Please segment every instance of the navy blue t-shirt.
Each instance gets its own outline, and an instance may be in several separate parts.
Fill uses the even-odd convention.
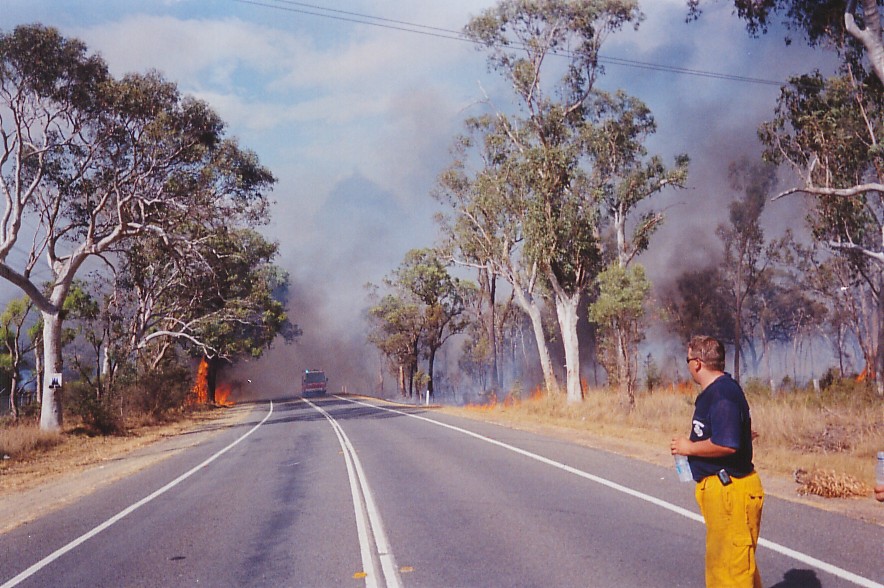
[[[726,372],[704,389],[696,399],[690,441],[699,441],[710,439],[716,445],[736,449],[736,453],[723,457],[711,458],[692,456],[688,457],[694,480],[699,481],[724,469],[733,477],[739,478],[754,472],[752,446],[750,409],[740,385]]]

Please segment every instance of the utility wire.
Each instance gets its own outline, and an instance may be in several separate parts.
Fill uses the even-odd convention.
[[[270,0],[272,3],[255,0],[234,0],[235,2],[289,12],[303,14],[340,21],[366,25],[476,44],[477,42],[468,38],[460,31],[409,22],[319,6],[290,0]],[[599,55],[598,62],[605,64],[708,78],[781,87],[783,82],[774,80],[686,68],[677,66]],[[565,56],[573,56],[572,52],[565,50],[552,51],[554,55]]]
[[[449,39],[472,42],[468,39],[464,38],[462,34],[458,32],[439,28],[370,16],[319,7],[315,9],[361,17],[356,18],[341,16],[286,6],[251,0],[234,0],[235,2],[269,8],[283,11],[311,15],[341,21],[367,25]],[[362,19],[373,19],[377,22]],[[301,4],[289,2],[288,4]]]

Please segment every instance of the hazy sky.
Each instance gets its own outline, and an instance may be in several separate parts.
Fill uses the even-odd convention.
[[[363,371],[367,355],[361,316],[366,304],[364,282],[379,282],[412,247],[431,246],[436,239],[432,216],[436,204],[429,195],[464,118],[478,113],[484,94],[505,105],[511,97],[495,75],[486,70],[484,55],[465,41],[447,38],[494,2],[487,0],[406,1],[398,0],[343,0],[306,4],[276,0],[0,0],[1,26],[6,33],[19,24],[39,22],[83,40],[91,51],[100,52],[115,75],[156,69],[186,92],[208,101],[228,124],[229,130],[278,176],[272,224],[264,232],[281,244],[280,264],[292,274],[294,319],[306,331],[301,343],[275,351],[270,357],[291,363],[292,374],[309,365],[351,363],[350,372]],[[608,72],[599,85],[606,90],[621,88],[647,102],[658,121],[658,132],[648,147],[671,163],[674,154],[686,152],[692,157],[690,189],[661,195],[658,203],[667,209],[668,222],[653,240],[654,254],[644,258],[653,279],[663,280],[686,262],[703,263],[717,244],[714,228],[726,215],[728,163],[742,155],[758,156],[757,125],[771,116],[779,90],[778,86],[667,71],[673,68],[779,81],[817,66],[822,55],[784,43],[780,34],[751,40],[724,0],[710,1],[700,22],[685,23],[685,0],[648,0],[641,4],[647,17],[638,30],[614,34],[603,47]],[[767,208],[771,228],[799,222],[795,202]],[[620,58],[654,66],[629,68],[613,62]],[[373,20],[359,15],[378,16],[377,27],[353,21]],[[397,30],[422,25],[424,34]],[[360,348],[361,357],[343,357]]]

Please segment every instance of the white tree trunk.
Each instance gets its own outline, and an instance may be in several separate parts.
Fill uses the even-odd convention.
[[[41,430],[56,431],[61,429],[63,423],[62,408],[62,388],[53,387],[51,374],[62,373],[61,339],[62,329],[62,321],[57,313],[41,312],[43,323],[43,383],[40,425]]]
[[[579,343],[577,333],[578,311],[580,296],[579,292],[566,297],[563,293],[557,293],[555,298],[557,315],[565,354],[567,399],[567,403],[582,403],[583,397],[580,376]]]
[[[528,315],[530,319],[537,347],[547,393],[554,393],[558,391],[558,385],[545,336],[543,329],[540,309],[534,300],[527,295],[518,285],[513,284],[516,300],[519,305]]]
[[[877,4],[877,0],[863,0],[859,3],[863,8],[865,27],[861,29],[856,23],[854,15],[850,12],[844,12],[845,24],[847,31],[864,45],[873,70],[879,79],[884,83],[884,40],[882,40],[882,28]],[[849,1],[846,6],[852,6]]]

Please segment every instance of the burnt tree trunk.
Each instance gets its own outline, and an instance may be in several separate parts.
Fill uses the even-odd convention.
[[[211,358],[206,357],[207,369],[206,383],[207,389],[207,403],[212,404],[216,404],[216,394],[215,396],[218,373],[220,369],[222,361],[220,358],[216,357]]]

